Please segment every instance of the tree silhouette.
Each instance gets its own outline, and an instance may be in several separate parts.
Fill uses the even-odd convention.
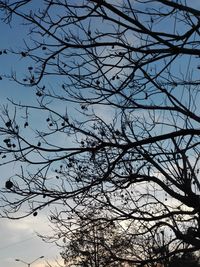
[[[130,221],[136,226],[138,238],[142,236],[151,245],[151,252],[160,244],[162,233],[170,238],[162,240],[162,249],[154,253],[147,253],[136,259],[132,258],[132,264],[155,263],[186,250],[191,251],[200,249],[200,222],[199,144],[200,124],[199,105],[199,84],[200,28],[198,3],[191,5],[190,1],[172,0],[139,1],[83,0],[74,1],[66,0],[51,0],[41,1],[38,7],[28,0],[19,1],[0,1],[0,9],[4,22],[12,24],[13,17],[20,17],[30,31],[23,48],[6,49],[6,53],[19,58],[27,68],[19,72],[12,72],[10,76],[2,74],[2,78],[12,78],[17,84],[35,88],[37,104],[16,103],[14,99],[9,100],[17,109],[13,112],[7,107],[3,108],[1,128],[1,145],[2,165],[18,162],[21,167],[21,172],[17,172],[15,176],[8,178],[2,193],[2,216],[11,217],[36,216],[39,210],[54,204],[60,205],[58,217],[64,213],[68,216],[83,216],[88,209],[101,211],[112,221],[122,222]]]
[[[180,256],[176,256],[172,257],[172,259],[170,261],[168,266],[171,267],[198,267],[200,266],[199,261],[199,260],[195,255],[191,253],[187,253],[187,254]]]
[[[120,255],[131,254],[131,249],[130,244],[126,238],[125,232],[122,227],[116,225],[116,224],[109,221],[107,222],[103,220],[95,222],[95,218],[94,214],[89,214],[89,218],[90,217],[94,218],[92,223],[91,220],[88,221],[88,215],[81,219],[80,218],[73,224],[73,228],[69,227],[67,232],[67,226],[63,234],[64,238],[64,243],[61,255],[64,260],[64,264],[67,266],[86,266],[90,267],[117,266],[124,266],[122,262],[116,262],[115,255]],[[62,233],[58,229],[61,230],[60,227],[57,228],[58,234]],[[60,222],[57,223],[60,225]]]

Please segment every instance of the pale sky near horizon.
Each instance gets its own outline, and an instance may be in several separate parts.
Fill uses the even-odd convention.
[[[25,264],[15,261],[15,259],[20,259],[26,262],[31,262],[41,256],[44,256],[44,258],[38,260],[30,266],[37,267],[43,267],[47,266],[46,262],[52,263],[54,267],[57,266],[56,261],[57,260],[62,263],[63,263],[59,256],[59,251],[55,244],[48,244],[43,241],[37,236],[37,232],[46,234],[50,234],[51,230],[48,226],[48,222],[44,215],[40,214],[35,218],[30,217],[22,220],[15,221],[0,219],[0,238],[1,242],[0,249],[0,266],[9,267],[21,267],[22,265],[26,266]]]

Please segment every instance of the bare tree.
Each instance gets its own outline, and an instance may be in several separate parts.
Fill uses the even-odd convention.
[[[140,235],[137,226],[133,225],[131,221],[127,221],[123,223],[113,220],[104,214],[96,213],[90,210],[90,213],[79,216],[74,216],[66,218],[66,214],[63,213],[59,215],[54,213],[50,216],[50,220],[53,227],[53,236],[46,235],[48,236],[41,235],[40,237],[46,242],[51,243],[55,243],[61,248],[61,257],[63,258],[65,266],[86,266],[90,267],[117,266],[126,267],[135,266],[134,261],[140,261],[145,258],[149,257],[149,263],[146,263],[145,266],[152,267],[157,267],[157,264],[162,264],[169,261],[164,256],[166,249],[163,245],[164,239],[163,232],[161,236],[156,236],[149,232],[148,240],[145,236]],[[160,261],[153,263],[151,261],[155,256],[156,254],[157,260],[160,256]]]
[[[14,17],[21,18],[30,31],[29,40],[25,40],[25,46],[21,49],[10,49],[5,52],[20,57],[28,67],[23,73],[13,72],[10,77],[19,84],[36,89],[37,104],[16,103],[14,99],[10,100],[16,107],[16,112],[9,112],[9,108],[4,108],[2,116],[1,134],[2,140],[0,149],[2,154],[2,166],[16,161],[21,164],[21,171],[6,181],[5,188],[1,190],[4,211],[0,216],[13,217],[22,217],[31,214],[36,216],[38,211],[48,205],[60,204],[60,211],[70,215],[78,214],[83,216],[88,208],[104,211],[112,221],[130,221],[137,226],[137,234],[148,240],[149,236],[155,236],[154,243],[161,239],[162,233],[171,237],[162,241],[165,253],[156,253],[152,256],[143,255],[140,259],[132,259],[133,264],[155,263],[169,256],[185,250],[196,250],[200,248],[199,139],[200,130],[199,101],[199,69],[200,43],[198,2],[191,6],[190,1],[172,0],[139,1],[83,0],[41,0],[38,10],[30,0],[19,1],[0,1],[0,7],[4,21],[11,24]],[[38,114],[38,124],[34,125],[34,117]],[[9,76],[2,74],[2,79]]]
[[[63,244],[62,249],[61,255],[64,260],[64,264],[67,266],[86,266],[90,267],[117,266],[124,266],[122,262],[117,262],[115,259],[116,254],[119,255],[124,255],[126,254],[130,256],[130,248],[128,240],[124,234],[123,228],[110,221],[100,220],[95,220],[94,214],[87,214],[84,218],[79,218],[71,224],[73,227],[67,227],[66,223],[62,224],[60,219],[57,221],[55,230],[54,241],[58,238],[56,238],[57,232],[59,236],[59,240],[63,235],[64,246]],[[47,238],[48,241],[52,239]],[[91,218],[93,219],[91,222]]]

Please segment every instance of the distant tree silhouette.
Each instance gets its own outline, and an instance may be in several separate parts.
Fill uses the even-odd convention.
[[[138,251],[137,258],[132,257],[132,264],[155,264],[182,252],[200,250],[200,183],[199,179],[200,127],[199,59],[200,55],[200,13],[198,1],[164,0],[146,1],[114,0],[44,0],[38,1],[20,0],[12,1],[4,0],[0,2],[1,19],[11,25],[21,19],[29,33],[24,41],[24,47],[2,49],[1,56],[10,56],[22,63],[19,71],[13,70],[11,74],[0,74],[2,79],[9,78],[22,86],[34,88],[36,101],[25,103],[10,99],[15,109],[11,105],[2,107],[0,138],[1,165],[17,166],[15,175],[7,178],[5,185],[1,190],[1,217],[23,217],[32,214],[36,217],[42,208],[58,208],[56,216],[62,221],[75,216],[82,217],[90,210],[101,211],[95,220],[102,220],[101,214],[110,221],[122,224],[128,221],[131,226],[127,231]],[[121,258],[116,255],[116,260],[125,261],[127,257]],[[162,240],[163,233],[170,238]],[[138,240],[137,246],[132,240]],[[15,46],[15,40],[10,46]]]
[[[102,221],[93,222],[89,221],[85,218],[81,220],[79,219],[76,223],[76,227],[70,228],[68,232],[65,232],[63,251],[62,250],[61,255],[64,260],[64,264],[67,266],[86,266],[90,267],[119,266],[123,266],[120,262],[115,261],[115,254],[122,255],[127,254],[128,248],[128,242],[122,234],[121,229],[110,222]]]
[[[176,256],[172,257],[172,258],[169,262],[169,267],[198,267],[200,266],[199,259],[192,253],[187,253],[187,254],[180,256]]]

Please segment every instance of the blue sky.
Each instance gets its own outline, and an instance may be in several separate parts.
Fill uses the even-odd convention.
[[[33,217],[31,216],[25,219],[19,220],[0,219],[0,238],[1,242],[0,249],[0,266],[9,267],[21,267],[24,263],[16,262],[15,259],[20,259],[26,262],[31,262],[35,259],[44,255],[44,259],[39,260],[32,265],[35,267],[43,267],[47,266],[46,261],[54,264],[52,266],[57,266],[56,261],[63,263],[59,256],[59,250],[55,244],[48,244],[42,241],[37,235],[37,233],[44,234],[51,234],[51,229],[47,217],[48,211],[44,211],[39,213],[37,217]],[[9,51],[13,46],[19,50],[23,47],[23,40],[26,36],[26,32],[24,26],[20,26],[19,21],[15,21],[12,25],[12,27],[1,22],[0,23],[0,36],[3,36],[0,43],[0,52],[6,50],[7,54],[3,53],[0,56],[0,75],[3,79],[0,82],[0,106],[6,105],[8,103],[7,98],[13,99],[16,101],[21,101],[25,103],[33,99],[34,93],[31,88],[21,86],[5,78],[3,76],[15,69],[20,73],[24,73],[23,63],[23,59],[20,60],[14,56],[9,54]],[[6,180],[17,172],[18,165],[14,164],[11,166],[1,166],[1,173],[0,186],[3,187]],[[102,111],[100,107],[98,111],[99,116],[104,117],[106,112],[105,107]]]
[[[45,260],[55,264],[55,259],[59,260],[59,252],[57,248],[54,244],[46,244],[37,236],[37,232],[40,233],[50,234],[52,229],[48,227],[49,223],[47,219],[47,214],[41,213],[36,217],[31,217],[21,220],[16,220],[0,219],[0,238],[1,242],[0,249],[0,266],[9,267],[21,267],[22,263],[14,261],[17,258],[21,259],[27,262],[31,262],[42,255],[46,257],[34,263],[33,266],[38,267],[42,267],[46,266]],[[9,54],[9,51],[8,54],[3,53],[0,57],[0,75],[3,78],[0,82],[0,106],[4,105],[8,103],[7,98],[26,101],[32,99],[33,93],[30,88],[26,88],[22,86],[18,86],[17,84],[6,79],[3,76],[11,71],[14,67],[19,71],[23,62]],[[1,38],[0,45],[0,51],[9,50],[13,45],[19,49],[23,46],[23,39],[26,35],[24,26],[20,26],[17,20],[15,20],[11,27],[1,22],[0,23],[0,34]],[[5,166],[1,167],[1,173],[0,186],[4,186],[5,180],[11,175],[16,173],[16,165],[11,166]]]

